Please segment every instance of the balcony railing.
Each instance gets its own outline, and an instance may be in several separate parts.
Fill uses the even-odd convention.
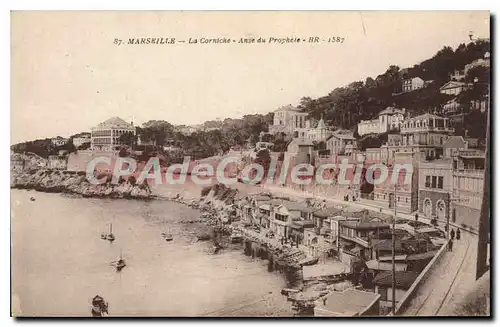
[[[454,171],[454,174],[461,175],[466,175],[479,176],[483,176],[484,174],[484,169],[458,169]]]

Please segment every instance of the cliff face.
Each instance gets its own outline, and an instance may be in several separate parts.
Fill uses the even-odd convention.
[[[53,193],[66,193],[79,194],[85,197],[133,198],[140,199],[148,199],[153,197],[147,184],[141,185],[133,185],[126,181],[116,184],[106,183],[99,185],[94,185],[88,182],[85,175],[81,175],[74,172],[70,172],[57,170],[39,170],[34,173],[25,173],[13,175],[11,179],[11,188],[24,189],[33,189],[39,191]]]

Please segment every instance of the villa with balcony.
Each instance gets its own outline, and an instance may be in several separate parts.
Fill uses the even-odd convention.
[[[447,118],[442,117],[432,114],[427,113],[422,115],[411,118],[404,121],[401,126],[402,144],[402,151],[407,152],[424,152],[427,159],[438,158],[443,155],[443,146],[448,137],[454,133],[454,128],[451,127]]]

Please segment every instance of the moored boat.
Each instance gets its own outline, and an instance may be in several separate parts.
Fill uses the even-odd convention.
[[[104,300],[101,296],[97,295],[92,299],[92,304],[91,313],[93,317],[102,317],[106,314],[108,314],[108,303],[104,301]]]

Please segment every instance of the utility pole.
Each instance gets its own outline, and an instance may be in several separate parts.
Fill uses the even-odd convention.
[[[395,313],[395,307],[396,303],[395,299],[396,287],[395,264],[395,246],[396,242],[395,231],[395,224],[397,216],[397,200],[396,196],[397,190],[397,184],[398,180],[396,183],[394,187],[394,215],[392,223],[392,314],[394,317]]]

